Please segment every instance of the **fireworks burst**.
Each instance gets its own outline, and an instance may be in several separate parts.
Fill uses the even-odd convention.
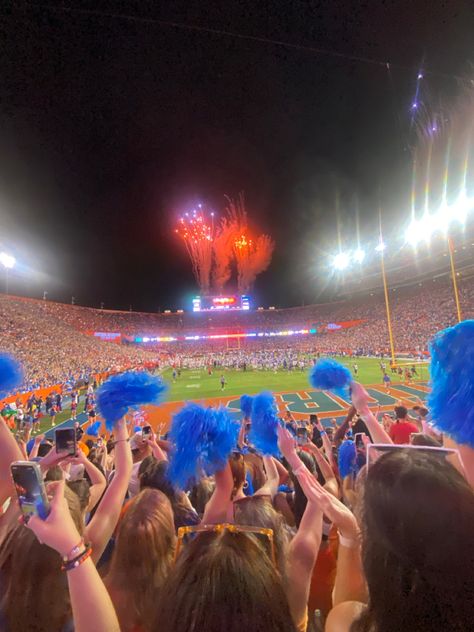
[[[187,251],[192,263],[193,272],[201,290],[205,292],[209,291],[212,262],[214,235],[214,227],[213,214],[211,213],[209,218],[203,210],[195,210],[191,213],[187,213],[179,219],[178,226],[175,231],[185,243]]]

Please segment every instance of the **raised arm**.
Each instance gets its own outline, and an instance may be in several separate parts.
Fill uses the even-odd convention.
[[[298,628],[302,627],[306,618],[308,598],[313,570],[318,554],[322,536],[322,522],[323,514],[320,506],[313,495],[309,494],[309,481],[312,476],[296,453],[296,446],[293,438],[288,430],[278,427],[280,449],[299,481],[308,501],[296,535],[291,542],[288,553],[287,584],[287,595],[294,623]]]
[[[333,469],[317,446],[316,446],[310,442],[305,447],[315,458],[325,482],[323,487],[336,496],[339,494],[339,486]]]
[[[39,446],[44,438],[44,435],[37,435],[34,440],[34,442],[33,446],[29,455],[29,460],[33,460],[32,459],[37,457],[38,456]]]
[[[225,468],[215,473],[215,488],[211,497],[206,505],[202,520],[202,524],[216,524],[220,522],[225,522],[227,518],[229,503],[231,503],[231,497],[234,483],[232,473],[229,462],[227,462]]]
[[[356,413],[356,408],[353,406],[351,406],[348,412],[344,421],[337,429],[334,435],[334,442],[337,444],[343,441],[346,433],[349,428],[351,422]]]
[[[115,473],[113,479],[102,498],[91,521],[87,526],[85,532],[85,538],[93,545],[93,561],[97,564],[115,528],[119,518],[127,491],[133,466],[131,453],[125,419],[121,419],[114,428],[115,442]]]
[[[74,632],[120,632],[120,626],[112,602],[106,589],[90,557],[89,557],[78,566],[66,571],[74,623]],[[39,541],[55,549],[65,559],[69,560],[68,555],[78,546],[81,552],[85,550],[83,542],[71,517],[67,503],[64,497],[64,481],[59,481],[50,485],[47,490],[54,493],[51,503],[51,512],[45,522],[36,516],[30,518],[27,527],[33,530]]]
[[[4,418],[0,416],[0,508],[4,503],[12,494],[14,490],[10,470],[10,465],[13,461],[22,460],[22,453],[13,435],[10,431]]]
[[[94,508],[100,499],[106,487],[106,481],[105,477],[99,469],[87,458],[83,452],[79,448],[77,456],[72,462],[82,464],[90,479],[91,483],[90,490],[90,498],[87,510],[89,513]]]
[[[374,443],[390,444],[393,443],[389,435],[375,417],[370,410],[368,404],[370,397],[364,387],[360,383],[352,382],[352,400],[353,404],[360,414],[368,429]]]
[[[265,483],[260,489],[255,492],[254,496],[260,496],[264,495],[269,496],[273,499],[278,491],[280,477],[278,469],[277,469],[275,460],[270,456],[264,456],[263,461],[267,478]]]

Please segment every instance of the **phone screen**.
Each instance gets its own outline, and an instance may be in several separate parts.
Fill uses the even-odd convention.
[[[356,448],[362,448],[364,447],[363,436],[364,433],[357,433],[355,436],[355,444]]]
[[[142,429],[142,436],[150,436],[152,431],[151,426],[147,425],[149,426],[144,426]]]
[[[76,455],[76,432],[75,428],[67,428],[65,429],[56,429],[55,433],[56,453],[65,453],[69,455]]]
[[[40,468],[37,463],[25,462],[20,462],[11,463],[11,468],[12,476],[19,502],[22,514],[27,518],[37,514],[42,520],[46,519],[50,512],[50,507],[45,488]]]

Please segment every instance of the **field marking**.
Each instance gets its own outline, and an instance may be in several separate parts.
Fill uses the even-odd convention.
[[[194,384],[190,384],[186,385],[186,388],[200,388],[201,384],[200,383],[198,384],[192,383]]]

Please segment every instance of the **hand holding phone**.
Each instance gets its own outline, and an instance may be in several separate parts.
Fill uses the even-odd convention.
[[[40,542],[45,544],[55,550],[63,557],[69,554],[72,549],[77,545],[80,540],[80,535],[74,522],[71,516],[67,502],[64,496],[65,480],[53,482],[48,484],[48,491],[51,495],[50,511],[46,519],[41,520],[34,514],[25,526],[32,530]]]
[[[64,453],[65,455],[74,456],[77,451],[77,445],[76,432],[75,428],[67,428],[63,429],[56,429],[55,433],[56,453]]]
[[[16,461],[11,464],[11,472],[21,511],[26,522],[34,515],[45,521],[50,512],[50,506],[40,468],[37,463],[26,461]]]

